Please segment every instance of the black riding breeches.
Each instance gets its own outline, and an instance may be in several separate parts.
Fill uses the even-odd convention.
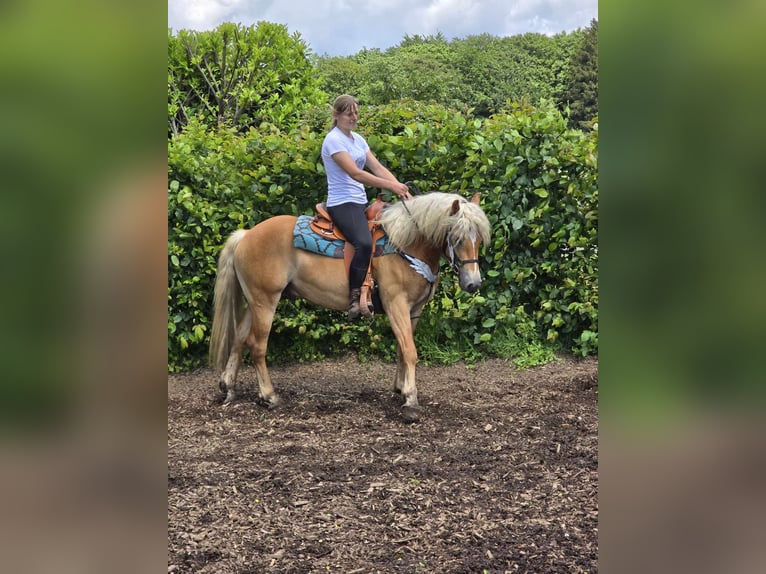
[[[364,280],[372,254],[372,238],[369,229],[365,212],[367,204],[344,203],[331,207],[327,207],[328,212],[337,226],[350,243],[354,246],[355,252],[350,265],[349,274],[349,289],[360,288]]]

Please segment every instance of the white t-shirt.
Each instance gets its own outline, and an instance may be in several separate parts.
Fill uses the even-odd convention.
[[[362,136],[352,131],[352,138],[347,137],[336,125],[326,136],[321,147],[321,156],[326,170],[328,185],[328,194],[327,205],[331,207],[340,204],[350,202],[354,203],[367,204],[368,200],[364,185],[350,177],[332,158],[333,154],[343,151],[348,152],[355,163],[362,170],[366,163],[366,155],[370,148]]]

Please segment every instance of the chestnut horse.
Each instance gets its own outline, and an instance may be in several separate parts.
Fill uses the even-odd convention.
[[[259,386],[260,397],[273,407],[279,404],[280,399],[274,390],[266,363],[267,341],[278,302],[283,294],[297,296],[332,310],[346,310],[348,303],[348,283],[343,260],[316,254],[293,246],[293,232],[297,217],[280,215],[265,220],[248,230],[240,229],[230,235],[220,254],[214,292],[214,312],[210,344],[210,360],[221,373],[220,386],[227,404],[236,398],[234,389],[244,344],[249,346]],[[396,252],[373,258],[373,274],[377,283],[379,300],[396,337],[398,361],[393,390],[404,395],[403,416],[408,421],[417,420],[419,411],[415,373],[417,354],[413,334],[422,309],[433,296],[438,282],[440,256],[444,256],[458,275],[460,288],[468,292],[476,292],[482,283],[478,260],[480,244],[489,240],[490,223],[479,205],[480,194],[476,193],[470,202],[456,194],[432,192],[386,206],[378,216],[378,221]]]

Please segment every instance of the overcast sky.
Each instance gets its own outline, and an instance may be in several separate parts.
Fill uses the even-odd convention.
[[[495,36],[511,36],[531,31],[550,35],[587,27],[593,18],[598,18],[598,0],[168,0],[168,26],[175,31],[182,29],[211,30],[225,21],[249,25],[264,21],[286,25],[290,33],[299,32],[312,51],[320,55],[347,56],[366,48],[386,49],[399,44],[405,35],[433,35],[440,32],[449,40],[485,33]]]

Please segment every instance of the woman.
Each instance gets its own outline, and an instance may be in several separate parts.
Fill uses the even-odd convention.
[[[321,153],[327,176],[328,188],[327,210],[336,225],[354,247],[355,251],[349,270],[349,301],[348,316],[351,321],[360,317],[361,311],[359,300],[362,286],[372,254],[372,240],[365,213],[368,203],[365,186],[388,189],[403,199],[411,198],[407,186],[399,182],[390,171],[381,164],[371,151],[365,139],[353,130],[358,122],[358,103],[352,95],[340,95],[333,104],[333,126],[323,141]],[[365,171],[366,166],[372,173]]]

